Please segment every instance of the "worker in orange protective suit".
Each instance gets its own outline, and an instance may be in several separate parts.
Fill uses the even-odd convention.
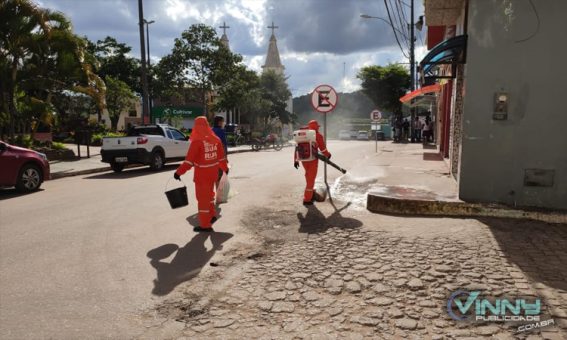
[[[303,203],[305,205],[312,205],[315,197],[317,195],[314,191],[314,186],[317,175],[319,159],[316,158],[308,161],[301,161],[305,170],[306,186],[304,194]],[[319,149],[322,154],[328,158],[332,157],[326,147],[323,135],[319,131],[320,126],[316,120],[312,120],[308,124],[308,126],[301,129],[305,129],[314,130],[316,133],[316,142],[313,146],[312,152],[316,153]],[[294,154],[294,167],[298,170],[300,159],[297,150]]]
[[[193,167],[195,168],[194,179],[196,196],[198,203],[198,213],[200,226],[193,228],[197,232],[209,232],[213,231],[212,224],[217,220],[214,202],[214,185],[218,178],[219,168],[228,174],[228,169],[226,157],[222,143],[209,126],[205,116],[200,116],[195,119],[195,123],[190,138],[191,142],[184,162],[179,166],[174,175],[175,179],[180,180],[180,176],[184,174]]]

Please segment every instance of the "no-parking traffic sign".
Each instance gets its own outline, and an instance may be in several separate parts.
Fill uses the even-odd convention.
[[[338,94],[332,86],[328,85],[318,85],[314,90],[311,95],[311,104],[313,109],[321,113],[328,113],[332,111],[336,108],[338,100]]]

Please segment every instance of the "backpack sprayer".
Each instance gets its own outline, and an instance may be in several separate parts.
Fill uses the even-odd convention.
[[[306,129],[302,129],[300,130],[294,131],[293,136],[294,136],[294,140],[297,144],[296,150],[299,161],[310,161],[318,159],[328,164],[338,170],[344,174],[346,174],[346,170],[342,168],[333,162],[323,155],[318,153],[317,149],[316,140],[316,133],[314,130]]]

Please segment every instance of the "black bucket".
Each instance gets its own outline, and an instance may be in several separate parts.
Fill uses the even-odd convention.
[[[188,205],[188,201],[187,190],[186,186],[170,190],[165,192],[167,198],[172,209],[174,209]]]

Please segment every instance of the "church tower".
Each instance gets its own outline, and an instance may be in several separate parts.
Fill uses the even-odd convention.
[[[277,45],[277,41],[275,35],[275,29],[279,28],[277,25],[276,27],[272,21],[272,25],[267,27],[273,30],[270,38],[268,50],[265,62],[266,63],[262,66],[263,70],[272,70],[279,74],[283,75],[285,68],[281,62],[279,52]]]
[[[276,27],[272,21],[272,25],[267,27],[272,30],[272,33],[269,42],[268,50],[266,58],[265,63],[262,67],[263,71],[272,70],[277,74],[284,75],[285,68],[281,61],[279,51],[277,45],[277,40],[275,36],[275,29],[279,28],[277,25]],[[291,95],[287,102],[286,110],[289,112],[293,112],[293,99]]]
[[[228,49],[230,49],[229,45],[229,41],[227,36],[226,33],[226,29],[230,28],[230,26],[226,26],[226,24],[227,23],[223,22],[223,26],[218,27],[223,29],[223,34],[220,39],[222,44]]]

